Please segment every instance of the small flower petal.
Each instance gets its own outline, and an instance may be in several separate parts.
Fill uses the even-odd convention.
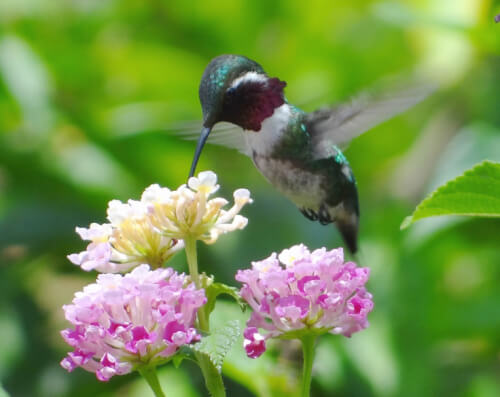
[[[247,327],[244,332],[244,347],[247,354],[249,358],[257,358],[264,353],[266,349],[265,340],[264,336],[258,333],[258,329],[254,327]]]

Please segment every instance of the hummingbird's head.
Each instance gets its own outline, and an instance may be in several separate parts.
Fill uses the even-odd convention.
[[[243,56],[233,55],[221,55],[211,60],[203,74],[199,89],[199,94],[203,115],[203,127],[191,168],[190,176],[193,175],[197,162],[204,144],[213,126],[217,123],[223,121],[235,124],[246,130],[259,131],[264,120],[272,115],[275,109],[285,103],[283,91],[286,83],[276,78],[270,78],[259,64]]]
[[[247,130],[259,131],[263,120],[272,115],[275,108],[281,106],[284,102],[283,88],[287,85],[278,79],[268,77],[261,66],[257,63],[243,56],[231,55],[221,55],[211,60],[203,74],[199,89],[200,100],[202,107],[204,127],[210,128],[219,121],[231,122]]]

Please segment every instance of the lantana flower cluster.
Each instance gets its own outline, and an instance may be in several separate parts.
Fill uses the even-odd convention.
[[[89,228],[76,228],[82,239],[90,241],[85,251],[67,257],[85,271],[96,270],[101,272],[96,281],[75,294],[72,304],[63,307],[66,319],[73,325],[61,332],[64,339],[73,349],[61,362],[62,367],[71,372],[78,367],[94,373],[101,382],[138,369],[157,396],[163,395],[154,368],[172,359],[182,346],[200,341],[202,337],[195,325],[203,332],[210,332],[208,317],[214,305],[202,307],[207,301],[204,285],[199,276],[196,249],[197,239],[211,245],[224,233],[244,228],[249,220],[238,214],[245,204],[252,202],[248,189],[239,189],[234,192],[234,205],[227,210],[223,209],[229,202],[221,197],[211,197],[219,188],[216,175],[210,171],[199,174],[174,191],[155,184],[146,188],[140,199],[125,202],[114,200],[109,203],[107,213],[108,224],[92,223]],[[297,245],[252,264],[252,268],[238,271],[235,278],[243,284],[239,294],[254,309],[244,332],[244,347],[248,356],[255,359],[265,352],[268,338],[301,339],[304,351],[303,397],[309,393],[316,336],[327,333],[349,335],[368,327],[367,315],[373,308],[372,296],[364,289],[369,275],[369,268],[361,268],[352,262],[345,262],[342,248],[327,251],[324,247],[311,252],[303,245]],[[225,395],[222,378],[213,372],[213,363],[204,359],[197,359],[203,374],[210,374],[211,379],[205,379],[211,395]],[[172,269],[162,267],[171,256],[184,247],[191,276],[180,275]],[[129,271],[125,276],[115,273]]]
[[[111,274],[100,274],[96,283],[86,286],[82,292],[77,292],[72,304],[63,306],[65,317],[74,326],[61,332],[66,342],[75,349],[60,364],[70,372],[78,366],[95,373],[99,380],[106,381],[115,375],[122,375],[130,372],[139,366],[154,365],[166,361],[183,345],[198,341],[201,337],[193,326],[197,310],[206,302],[204,290],[197,290],[185,275],[174,272],[171,268],[151,270],[148,265],[140,265],[127,275]]]
[[[90,241],[85,251],[67,256],[69,260],[86,271],[95,270],[106,273],[125,272],[143,263],[148,263],[154,268],[162,266],[171,256],[184,247],[183,239],[190,238],[203,241],[208,244],[214,243],[220,235],[230,231],[245,228],[248,219],[238,214],[244,205],[251,202],[250,194],[247,189],[239,189],[234,192],[234,205],[227,211],[221,208],[229,203],[223,198],[209,198],[219,189],[216,173],[207,171],[190,178],[187,185],[183,185],[173,191],[155,184],[146,188],[140,200],[130,200],[126,203],[116,200],[110,201],[107,212],[108,223],[100,224],[92,223],[89,228],[75,228],[82,239]]]
[[[221,209],[229,202],[225,199],[220,197],[209,199],[219,188],[216,175],[212,172],[200,172],[198,178],[192,177],[188,180],[187,186],[183,185],[175,191],[171,191],[167,188],[162,188],[158,185],[152,185],[146,189],[141,199],[148,207],[151,222],[161,234],[175,239],[194,238],[209,244],[215,243],[219,236],[228,232],[243,228],[248,224],[248,219],[238,214],[244,205],[252,202],[249,191],[245,189],[238,189],[233,193],[234,204],[228,211]]]
[[[240,189],[234,192],[235,204],[228,210],[221,209],[229,202],[221,198],[209,198],[219,188],[216,175],[210,171],[200,173],[174,191],[153,184],[145,190],[140,200],[130,200],[126,203],[116,200],[110,201],[107,211],[108,223],[100,224],[92,223],[89,228],[76,228],[81,238],[90,242],[85,251],[67,256],[71,261],[87,271],[94,270],[105,273],[98,276],[96,283],[88,285],[83,291],[76,293],[71,305],[64,306],[65,318],[74,326],[62,331],[63,338],[74,349],[62,360],[61,365],[70,372],[78,366],[95,373],[99,380],[106,381],[113,376],[154,367],[169,360],[181,346],[199,341],[201,336],[194,327],[198,310],[206,303],[205,291],[190,281],[197,281],[162,265],[176,252],[185,247],[184,240],[188,239],[214,243],[221,234],[246,227],[247,219],[237,213],[251,200],[248,190]],[[113,273],[131,271],[123,275]]]
[[[278,256],[274,253],[266,259],[252,263],[252,268],[238,271],[235,279],[243,283],[240,293],[253,310],[244,333],[244,345],[247,355],[252,358],[259,357],[266,349],[266,340],[270,338],[298,338],[307,334],[319,335],[325,333],[340,334],[348,336],[367,327],[367,315],[373,308],[372,295],[366,291],[364,286],[369,276],[369,268],[358,268],[354,262],[344,262],[343,249],[339,248],[328,251],[324,248],[311,252],[303,245],[297,245],[283,251]]]

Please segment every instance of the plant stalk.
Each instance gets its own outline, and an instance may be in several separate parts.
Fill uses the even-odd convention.
[[[153,390],[155,397],[166,397],[164,393],[161,388],[155,367],[145,367],[141,369],[138,370],[141,375],[146,381],[152,390]]]
[[[196,352],[195,355],[198,365],[199,365],[203,375],[207,389],[212,397],[226,397],[226,394],[221,374],[210,360],[208,356],[202,353]],[[197,289],[203,289],[198,271],[197,251],[196,246],[197,241],[193,238],[185,238],[184,241],[187,261],[190,275]],[[197,311],[198,325],[200,331],[209,332],[209,323],[207,314],[204,309],[204,306]]]
[[[201,289],[202,287],[200,277],[198,271],[197,251],[196,244],[197,243],[196,239],[190,238],[185,238],[184,241],[187,261],[188,263],[189,273],[197,289]],[[203,307],[199,309],[197,314],[199,327],[201,331],[209,332],[209,324],[208,319],[205,312]]]
[[[301,338],[303,352],[303,371],[301,391],[300,397],[310,397],[310,393],[312,376],[312,370],[315,352],[315,348],[316,336],[312,335],[307,335]]]

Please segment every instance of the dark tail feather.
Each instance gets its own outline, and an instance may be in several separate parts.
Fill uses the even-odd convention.
[[[342,236],[349,250],[353,254],[357,253],[358,248],[357,244],[358,226],[358,222],[350,222],[343,220],[337,220],[336,225]]]

